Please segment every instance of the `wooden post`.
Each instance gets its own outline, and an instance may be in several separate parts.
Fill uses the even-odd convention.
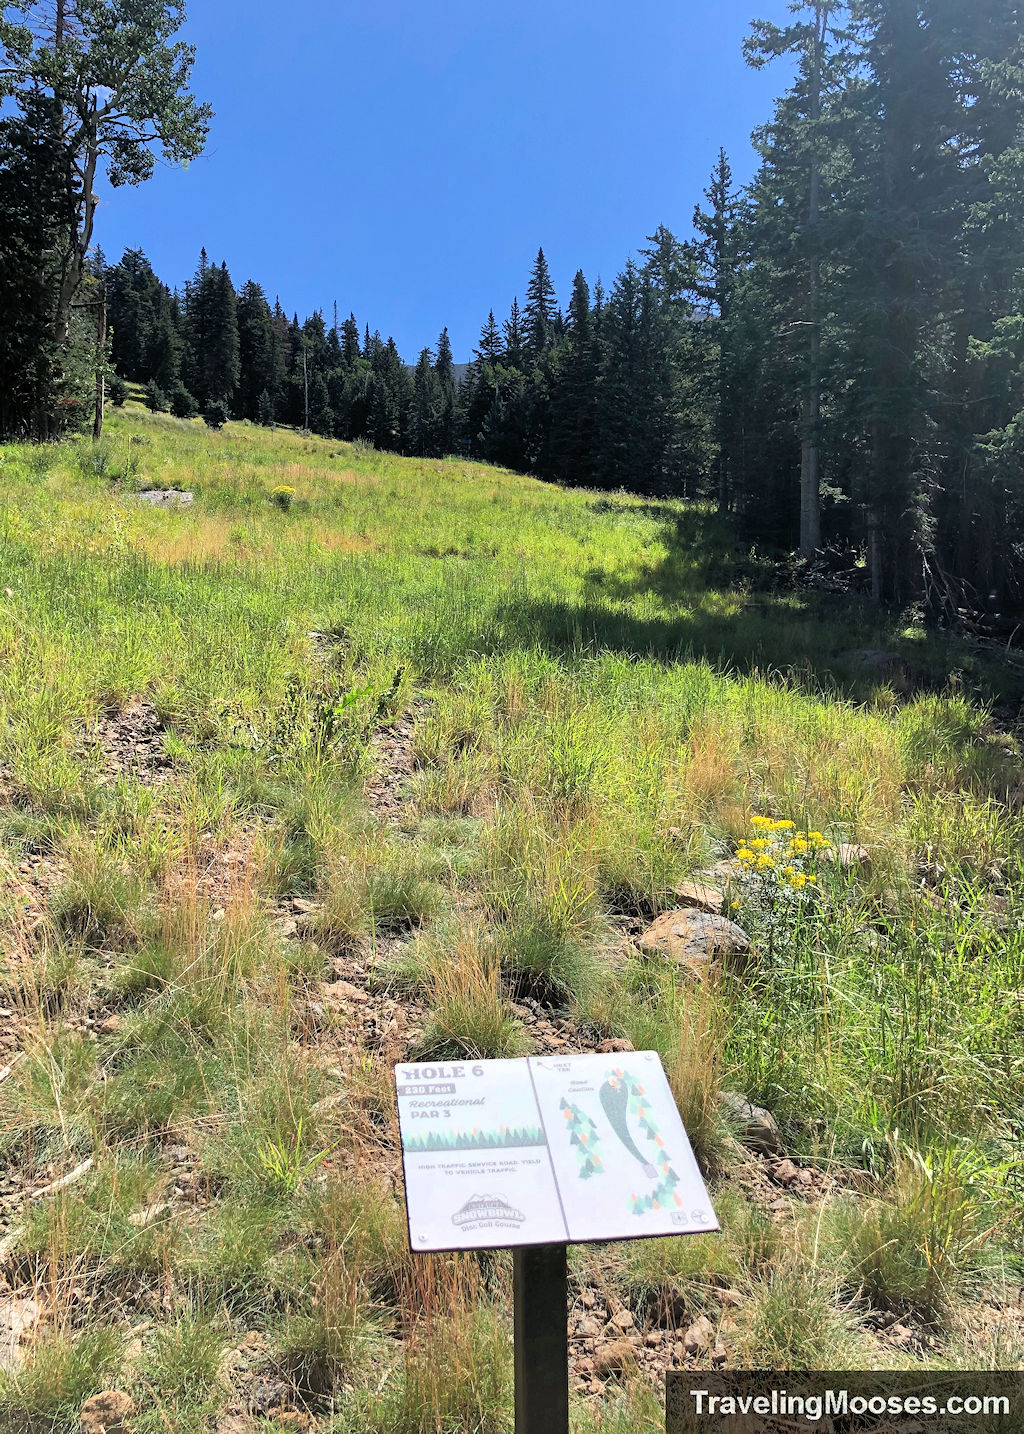
[[[567,1265],[565,1244],[522,1247],[513,1250],[515,1434],[569,1434],[568,1339],[567,1316]]]

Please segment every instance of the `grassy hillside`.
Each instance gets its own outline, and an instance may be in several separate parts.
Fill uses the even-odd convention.
[[[131,1394],[136,1432],[299,1428],[432,1434],[511,1429],[508,1260],[408,1256],[389,1072],[409,1055],[589,1049],[610,1038],[660,1050],[713,1192],[724,1234],[573,1251],[573,1379],[579,1430],[657,1430],[661,1371],[674,1363],[787,1367],[1012,1366],[1024,1363],[1019,1137],[1024,1088],[1021,766],[1015,737],[989,714],[1001,677],[952,645],[884,627],[848,601],[771,592],[713,515],[693,507],[561,489],[458,460],[420,462],[239,424],[218,433],[129,405],[101,443],[3,450],[0,472],[0,1281],[0,1412],[14,1430],[75,1430],[83,1400],[108,1387]],[[679,884],[711,870],[728,912],[752,938],[745,961],[694,972],[637,944],[651,918],[680,905]],[[775,1113],[783,1148],[768,1156],[739,1145],[718,1096],[737,1091]],[[137,491],[174,486],[195,493],[192,507],[150,507]],[[615,1315],[631,1352],[608,1368]]]

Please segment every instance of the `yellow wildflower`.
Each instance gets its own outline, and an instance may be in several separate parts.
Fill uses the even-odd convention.
[[[791,831],[795,829],[795,822],[788,820],[780,820],[773,823],[773,829],[779,831]]]
[[[762,853],[757,859],[757,870],[766,870],[774,867],[775,865],[773,858],[765,853]]]
[[[770,846],[769,840],[764,838],[758,838],[749,842],[749,847],[754,851],[763,851]]]
[[[753,816],[750,820],[753,827],[759,830],[771,830],[774,825],[772,819],[765,816]]]
[[[751,862],[755,859],[755,853],[746,847],[742,847],[737,852],[737,860],[744,863]]]

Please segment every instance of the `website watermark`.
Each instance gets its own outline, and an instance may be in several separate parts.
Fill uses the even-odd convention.
[[[871,1372],[685,1371],[669,1371],[666,1380],[666,1432],[670,1434],[800,1434],[945,1434],[995,1434],[1024,1434],[1024,1372]]]

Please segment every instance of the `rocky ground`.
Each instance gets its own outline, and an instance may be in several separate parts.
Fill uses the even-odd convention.
[[[668,1368],[728,1366],[738,1359],[733,1337],[744,1295],[726,1285],[712,1292],[718,1315],[688,1320],[684,1311],[656,1309],[643,1316],[627,1307],[604,1280],[575,1278],[568,1311],[572,1387],[582,1397],[601,1399],[622,1376],[639,1372],[659,1387]],[[350,1101],[350,1073],[368,1053],[390,1065],[407,1059],[429,1016],[425,1002],[414,995],[383,990],[373,975],[386,944],[374,953],[358,949],[331,957],[321,979],[308,984],[293,1010],[293,1037],[338,1077],[338,1105]],[[722,1182],[740,1188],[748,1200],[782,1226],[792,1222],[797,1211],[818,1206],[841,1188],[855,1190],[864,1184],[862,1171],[820,1170],[788,1157],[771,1114],[749,1104],[739,1091],[723,1097],[735,1133]],[[620,923],[620,946],[636,945],[678,961],[699,981],[712,961],[742,961],[749,938],[727,915],[732,864],[725,863],[678,889],[678,906],[649,924],[624,918]],[[139,702],[119,713],[101,715],[87,743],[103,780],[162,784],[175,777],[155,709]],[[253,1428],[254,1417],[273,1413],[279,1427],[315,1428],[315,1417],[295,1403],[288,1385],[267,1375],[265,1338],[259,1331],[243,1331],[224,1359],[236,1400],[216,1425],[220,1434],[240,1434]],[[422,704],[382,730],[372,742],[373,770],[365,786],[365,800],[377,819],[401,829],[408,816],[409,783],[414,771],[413,729]],[[537,1053],[631,1050],[627,1041],[598,1041],[565,1013],[525,996],[512,1005]],[[88,1162],[29,1188],[15,1168],[0,1175],[0,1274],[28,1205],[88,1174]],[[189,1146],[171,1144],[162,1151],[168,1174],[167,1195],[158,1208],[139,1213],[140,1223],[175,1218],[176,1210],[209,1197]],[[0,1297],[0,1371],[16,1368],[43,1313],[32,1293],[12,1288]],[[254,858],[244,837],[225,850],[208,843],[194,877],[213,907],[229,898]],[[27,856],[17,867],[15,891],[26,935],[45,920],[47,896],[61,876],[58,859],[42,854]],[[285,942],[309,939],[315,930],[318,902],[304,897],[282,897],[269,903],[276,935]],[[128,1427],[131,1403],[121,1390],[109,1390],[89,1400],[81,1413],[82,1434],[111,1434]],[[882,1312],[871,1319],[881,1366],[894,1354],[928,1349],[929,1333]],[[398,1199],[402,1181],[394,1115],[377,1121],[372,1148]],[[7,1078],[19,1057],[18,1012],[0,1007],[0,1082]],[[97,1034],[116,1032],[118,1013],[97,1007],[69,1017],[70,1023]],[[1024,1320],[1024,1310],[991,1309],[977,1317]],[[864,861],[868,854],[851,850],[843,861]]]

